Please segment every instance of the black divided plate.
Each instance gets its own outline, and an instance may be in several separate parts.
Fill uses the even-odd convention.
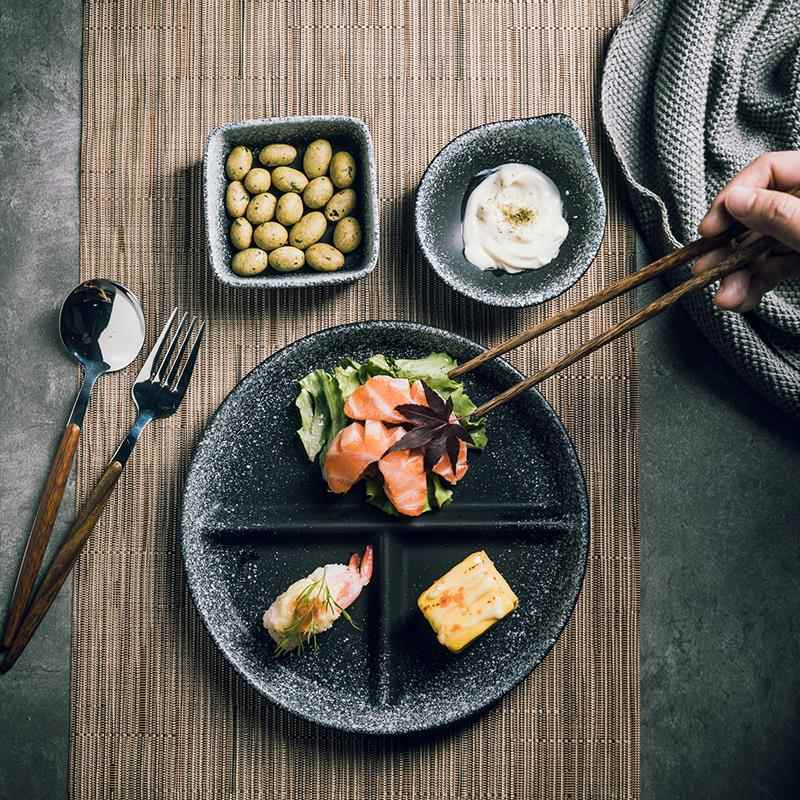
[[[343,497],[327,493],[318,465],[309,463],[296,435],[295,381],[315,367],[330,368],[347,355],[361,360],[376,352],[407,358],[444,350],[462,362],[482,351],[476,344],[444,331],[407,322],[368,322],[329,329],[296,342],[262,362],[233,391],[215,414],[196,450],[187,479],[182,518],[183,551],[189,584],[197,607],[217,645],[243,677],[270,700],[310,720],[345,730],[374,733],[399,733],[434,728],[467,716],[494,702],[530,672],[548,653],[568,620],[578,596],[586,564],[589,530],[586,489],[574,449],[556,414],[538,393],[531,390],[489,415],[489,445],[483,453],[470,455],[470,470],[456,488],[454,504],[413,520],[390,517],[365,503],[361,485]],[[264,609],[290,584],[324,563],[345,563],[352,552],[361,552],[368,542],[376,548],[373,580],[350,610],[359,630],[341,620],[319,639],[319,649],[275,659],[272,640],[260,625]],[[457,656],[441,647],[416,606],[417,596],[438,577],[470,553],[484,548],[520,598],[519,608]],[[465,378],[469,393],[478,404],[520,380],[519,373],[497,359]]]

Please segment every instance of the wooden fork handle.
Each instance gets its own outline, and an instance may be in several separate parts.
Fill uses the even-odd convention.
[[[34,585],[53,530],[77,448],[81,428],[74,422],[70,421],[66,427],[53,460],[42,493],[20,566],[12,598],[7,615],[2,644],[5,649],[11,646],[31,597]]]
[[[0,666],[0,673],[6,673],[16,661],[28,643],[56,597],[96,524],[122,473],[123,464],[116,460],[109,464],[80,513],[46,573],[14,638],[10,645]]]

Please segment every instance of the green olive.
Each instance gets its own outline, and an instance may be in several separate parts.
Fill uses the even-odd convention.
[[[230,153],[226,161],[226,175],[232,180],[242,180],[251,168],[253,160],[252,152],[247,148],[243,146],[236,146]]]
[[[253,236],[256,246],[268,252],[283,246],[288,242],[288,232],[284,226],[274,221],[270,221],[262,224],[255,228]]]
[[[254,195],[266,192],[270,189],[271,181],[270,172],[266,169],[257,167],[250,170],[245,177],[243,182],[246,189],[249,193]]]
[[[243,217],[248,207],[249,195],[240,181],[235,180],[228,184],[226,192],[226,209],[229,216],[234,218]]]
[[[319,241],[325,233],[327,228],[327,223],[323,214],[318,211],[313,211],[304,215],[291,229],[289,235],[289,241],[290,245],[302,250]]]
[[[344,255],[337,249],[331,245],[324,243],[318,243],[309,247],[306,251],[306,260],[309,266],[318,271],[331,272],[339,270],[343,267],[345,262]]]
[[[304,209],[303,202],[299,194],[291,192],[281,195],[278,200],[275,215],[276,220],[287,227],[293,225],[303,217]]]
[[[245,250],[251,246],[253,234],[253,228],[249,221],[244,217],[240,217],[233,220],[230,229],[230,238],[233,245],[237,250]]]
[[[334,194],[334,187],[330,179],[324,175],[313,179],[309,182],[303,193],[303,200],[306,206],[311,209],[320,209],[324,207]]]
[[[354,190],[348,188],[340,191],[334,194],[326,205],[324,213],[327,220],[331,222],[336,222],[350,215],[356,207],[357,200],[357,196]]]
[[[303,161],[303,169],[307,176],[311,179],[323,176],[327,173],[332,157],[332,147],[329,141],[322,139],[317,139],[308,146],[304,154]]]
[[[303,251],[294,247],[289,246],[285,246],[273,250],[269,255],[269,263],[272,268],[280,272],[293,272],[302,268],[305,262],[305,257]]]
[[[361,227],[357,219],[353,217],[347,217],[337,222],[334,229],[333,240],[334,246],[343,253],[347,254],[352,252],[360,246],[362,238]]]
[[[264,271],[268,265],[268,257],[266,252],[257,248],[250,248],[237,252],[233,257],[231,265],[233,271],[237,274],[243,276],[251,276],[256,275]]]
[[[259,160],[262,165],[269,167],[288,165],[292,163],[297,157],[297,151],[293,146],[286,144],[271,144],[262,148],[259,153]]]
[[[308,178],[300,171],[288,166],[279,166],[272,171],[272,181],[275,188],[282,192],[293,192],[302,193],[308,184]]]
[[[356,172],[356,166],[355,161],[350,153],[343,151],[339,151],[333,157],[330,164],[330,176],[334,184],[338,188],[345,188],[351,186],[355,180]]]
[[[247,219],[252,223],[256,225],[269,221],[273,218],[277,201],[274,195],[268,192],[256,195],[250,201],[247,207],[246,214]]]

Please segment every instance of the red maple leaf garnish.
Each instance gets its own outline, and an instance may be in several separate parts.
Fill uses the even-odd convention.
[[[422,382],[427,405],[411,404],[400,404],[394,409],[408,420],[412,427],[401,439],[388,450],[387,454],[396,451],[418,449],[423,451],[425,469],[430,472],[446,452],[454,473],[456,473],[460,441],[470,444],[475,444],[468,432],[458,421],[452,422],[453,406],[451,397],[445,402],[438,393]]]

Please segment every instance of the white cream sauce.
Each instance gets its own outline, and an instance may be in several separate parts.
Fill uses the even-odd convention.
[[[540,268],[551,262],[558,254],[561,245],[568,235],[569,227],[562,213],[562,202],[559,189],[548,176],[532,166],[516,163],[510,163],[501,166],[486,178],[473,190],[468,199],[463,220],[464,257],[482,270],[501,269],[511,273]]]

